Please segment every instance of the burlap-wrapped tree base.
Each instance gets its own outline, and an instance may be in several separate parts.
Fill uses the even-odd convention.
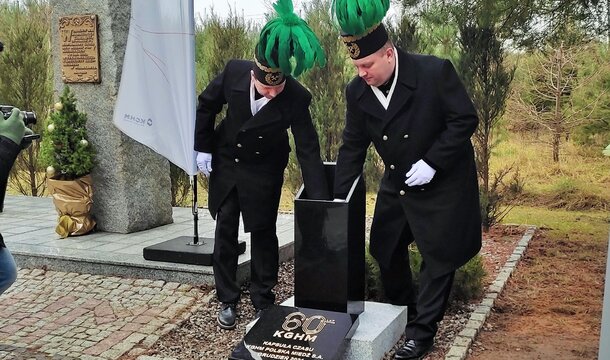
[[[93,192],[92,185],[92,179],[90,174],[70,181],[47,179],[48,188],[59,216],[58,224],[55,231],[63,238],[70,236],[83,235],[91,231],[95,227],[96,223],[92,218],[90,214],[91,206],[93,202],[92,197]]]

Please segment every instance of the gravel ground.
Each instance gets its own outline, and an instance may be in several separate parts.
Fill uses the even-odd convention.
[[[247,324],[254,318],[254,310],[250,302],[246,283],[242,289],[242,295],[238,310],[238,323],[236,329],[232,331],[221,330],[216,323],[216,316],[219,305],[215,298],[215,291],[213,287],[205,288],[209,293],[207,302],[202,303],[200,309],[178,327],[161,338],[146,354],[185,360],[224,360],[235,346],[242,338]],[[499,226],[484,235],[482,253],[487,274],[485,281],[487,285],[495,279],[498,271],[508,258],[524,232],[524,228],[515,226]],[[470,303],[452,304],[440,324],[433,350],[424,360],[433,360],[442,359],[450,347],[455,337],[463,328],[467,322],[470,315],[478,303],[478,299]],[[280,268],[279,282],[275,289],[278,304],[292,296],[293,272],[293,261],[282,264]],[[390,360],[396,349],[404,342],[402,338],[384,358]]]

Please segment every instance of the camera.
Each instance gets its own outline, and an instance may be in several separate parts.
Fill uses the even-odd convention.
[[[37,123],[37,119],[35,113],[31,111],[21,111],[24,115],[23,120],[25,125],[29,127],[29,126]],[[5,120],[12,115],[11,114],[14,107],[15,106],[7,105],[0,105],[0,110],[2,113]]]
[[[30,127],[38,122],[35,113],[30,111],[22,111],[23,115],[23,121],[26,127]],[[20,145],[24,148],[28,146],[34,140],[40,139],[40,134],[32,134],[30,135],[26,135],[23,137]],[[0,105],[0,110],[5,120],[11,116],[14,106],[8,105]]]

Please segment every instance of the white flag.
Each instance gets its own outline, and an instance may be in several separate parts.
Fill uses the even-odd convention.
[[[114,124],[127,135],[165,157],[190,175],[195,175],[197,170],[194,151],[195,103],[194,46],[194,23],[193,0],[131,0],[131,20],[119,91],[114,113]]]

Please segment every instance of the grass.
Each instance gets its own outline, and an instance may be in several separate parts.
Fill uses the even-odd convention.
[[[523,200],[525,204],[540,204],[553,208],[561,208],[577,210],[588,209],[607,210],[610,206],[610,157],[601,156],[601,149],[584,149],[569,142],[562,145],[560,152],[560,163],[554,163],[548,146],[535,139],[513,135],[510,140],[502,142],[494,151],[491,166],[491,173],[510,166],[517,170],[522,181],[525,192]]]
[[[605,211],[571,211],[528,206],[517,206],[504,218],[504,223],[511,223],[535,225],[542,229],[546,229],[555,238],[564,238],[568,237],[572,240],[597,239],[604,241],[608,241],[608,233],[610,221],[610,214]]]

